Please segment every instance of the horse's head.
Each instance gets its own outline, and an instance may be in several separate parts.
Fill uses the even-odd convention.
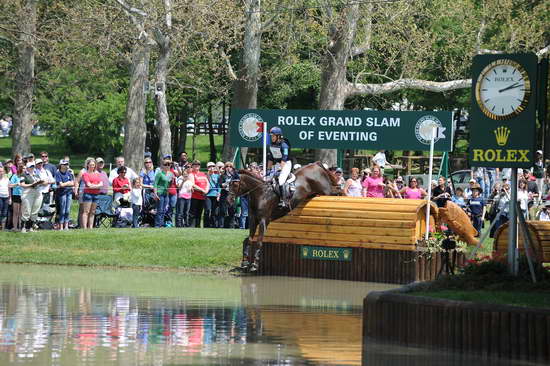
[[[227,198],[227,200],[228,204],[232,206],[235,202],[235,198],[243,193],[241,185],[241,181],[240,176],[236,175],[233,175],[233,176],[229,182],[228,181],[229,187],[229,194]]]

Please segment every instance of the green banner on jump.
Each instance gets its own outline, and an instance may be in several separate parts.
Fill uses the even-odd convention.
[[[337,261],[352,261],[352,249],[350,248],[319,247],[309,246],[301,246],[300,250],[301,258],[304,259],[328,260]]]
[[[256,109],[244,110],[234,109],[231,113],[230,123],[231,145],[239,147],[262,147],[263,124],[267,122],[267,130],[277,126],[281,128],[285,137],[290,141],[292,147],[319,149],[346,149],[429,150],[433,127],[438,127],[434,147],[435,151],[452,151],[453,131],[452,112],[444,111],[393,111],[347,110],[340,111],[326,110],[260,110]]]

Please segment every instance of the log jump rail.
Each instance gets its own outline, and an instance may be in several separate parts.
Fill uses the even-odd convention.
[[[533,244],[535,255],[537,262],[550,263],[550,222],[540,221],[526,221]],[[505,223],[495,232],[494,249],[495,254],[502,257],[507,255],[508,245],[508,223]],[[524,246],[524,240],[522,231],[520,229],[519,234],[518,247],[521,254],[524,254],[525,247]]]
[[[430,261],[418,255],[422,250],[418,243],[424,236],[426,225],[426,213],[427,201],[421,200],[387,199],[320,196],[303,203],[286,215],[270,224],[264,238],[264,246],[259,273],[263,275],[277,275],[405,284],[410,282],[434,279],[441,265],[440,255],[434,255]],[[429,220],[434,223],[437,208],[432,204],[431,212],[435,214]]]

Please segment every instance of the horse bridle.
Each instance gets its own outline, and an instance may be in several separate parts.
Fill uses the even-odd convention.
[[[265,183],[261,184],[259,184],[256,186],[243,193],[239,194],[239,196],[247,195],[248,194],[265,185]],[[232,179],[231,182],[238,182],[238,189],[240,192],[240,187],[241,179],[239,178],[237,179]],[[237,195],[233,192],[231,192],[232,194],[236,196]]]

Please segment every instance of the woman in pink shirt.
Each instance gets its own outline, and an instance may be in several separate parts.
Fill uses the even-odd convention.
[[[417,179],[412,177],[409,179],[409,183],[408,187],[404,187],[400,192],[403,197],[407,199],[420,199],[424,198],[427,194],[423,189],[418,187]]]
[[[86,172],[81,176],[84,183],[83,201],[83,205],[81,219],[81,224],[83,229],[89,229],[93,228],[94,224],[95,212],[98,200],[97,198],[100,192],[100,189],[103,185],[102,178],[99,172],[96,171],[96,159],[89,159],[86,168]]]
[[[383,183],[383,179],[380,172],[380,168],[376,165],[372,169],[371,175],[364,180],[362,184],[363,186],[363,197],[384,198],[384,190],[385,184]]]

